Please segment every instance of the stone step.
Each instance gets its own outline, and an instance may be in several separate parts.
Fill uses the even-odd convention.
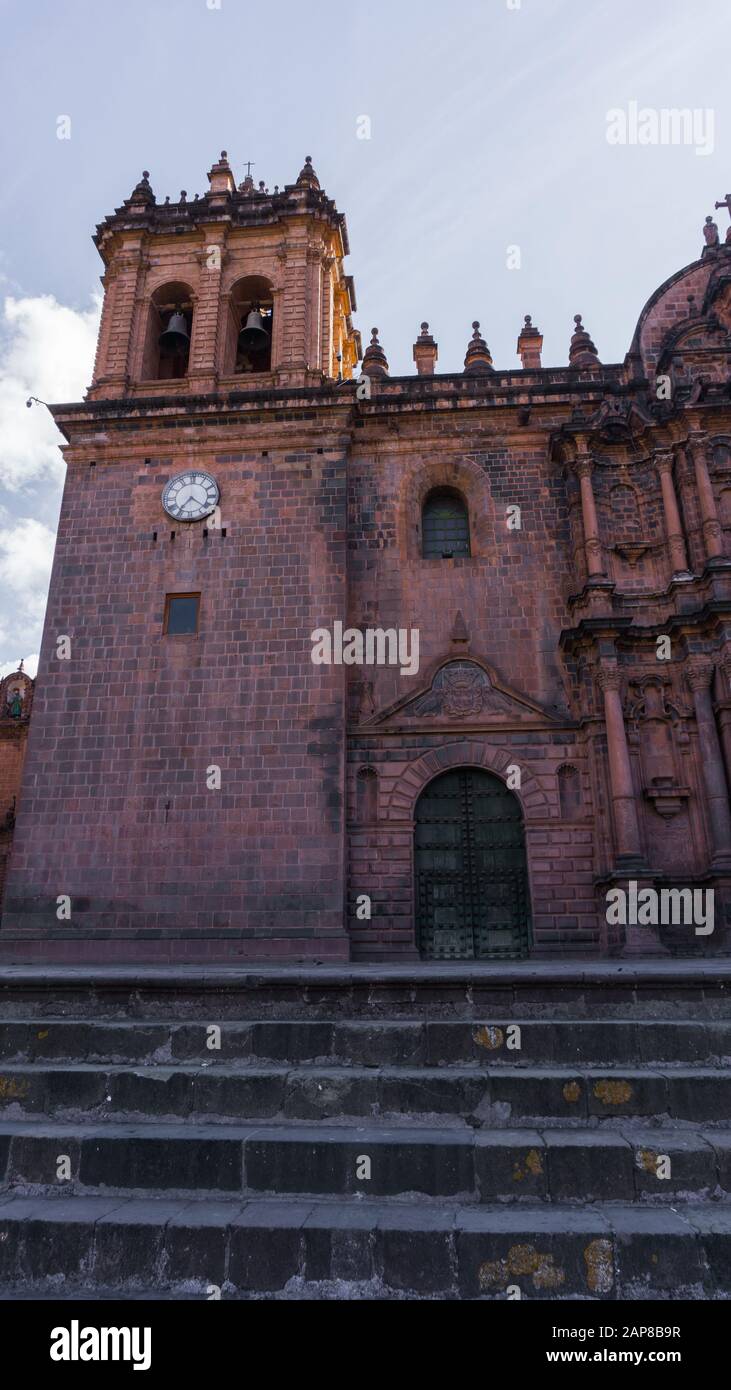
[[[181,1192],[358,1195],[365,1200],[417,1193],[432,1198],[457,1197],[466,1202],[521,1202],[527,1199],[559,1203],[601,1201],[684,1202],[731,1196],[731,1132],[715,1130],[660,1131],[629,1124],[620,1131],[444,1129],[403,1125],[395,1129],[357,1125],[298,1124],[281,1126],[121,1124],[71,1126],[6,1122],[0,1126],[0,1190],[37,1188],[57,1194],[154,1189]],[[67,1156],[70,1169],[58,1180],[60,1157]]]
[[[161,1019],[209,1022],[274,1019],[399,1018],[482,1020],[486,1018],[566,1020],[629,1017],[681,1020],[731,1017],[731,956],[705,959],[644,961],[620,961],[422,962],[396,966],[369,964],[342,966],[120,966],[0,965],[0,1016],[3,1020],[63,1014],[94,1019]]]
[[[158,1063],[191,1060],[248,1062],[267,1061],[307,1062],[318,1061],[349,1065],[441,1065],[451,1063],[500,1064],[516,1067],[546,1064],[618,1066],[645,1063],[699,1063],[718,1066],[731,1060],[731,1020],[672,1022],[665,1020],[616,1019],[524,1020],[519,1022],[501,1017],[478,1021],[446,1020],[272,1020],[219,1023],[220,1039],[210,1034],[210,1025],[156,1020],[101,1021],[55,1017],[15,1019],[0,1024],[0,1059],[5,1063],[75,1060],[104,1063]]]
[[[305,1119],[398,1114],[460,1116],[491,1126],[545,1119],[572,1125],[630,1116],[694,1122],[723,1123],[731,1113],[731,1074],[727,1069],[700,1067],[584,1068],[484,1066],[412,1067],[348,1067],[206,1064],[142,1067],[47,1064],[5,1066],[0,1077],[0,1114],[12,1118],[27,1114],[121,1118],[136,1116],[213,1116],[225,1119],[263,1119],[277,1115]]]
[[[266,1294],[307,1298],[312,1290],[387,1296],[504,1300],[516,1288],[528,1299],[710,1299],[723,1297],[731,1284],[731,1205],[646,1209],[636,1205],[471,1207],[447,1202],[433,1208],[423,1203],[364,1203],[355,1197],[327,1202],[318,1199],[192,1200],[163,1197],[8,1197],[0,1200],[0,1278],[5,1285],[35,1290],[97,1286],[109,1291],[199,1292],[201,1298]]]

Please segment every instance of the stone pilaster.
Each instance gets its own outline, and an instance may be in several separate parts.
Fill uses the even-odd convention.
[[[686,679],[693,696],[697,728],[700,758],[706,797],[712,854],[711,862],[714,867],[731,868],[731,813],[721,748],[712,702],[711,685],[714,672],[713,662],[707,658],[691,657],[686,664]]]
[[[727,785],[731,785],[731,649],[723,652],[720,663],[720,668],[722,675],[723,695],[717,706],[717,714],[720,737],[724,755],[727,781]]]
[[[321,245],[314,243],[307,248],[307,280],[308,284],[307,323],[307,343],[306,364],[308,372],[318,372],[322,370],[321,355],[321,311],[323,250]]]
[[[131,354],[134,344],[133,328],[141,281],[145,272],[142,233],[129,238],[126,246],[117,253],[105,277],[105,298],[95,366],[92,396],[117,397],[124,395],[129,385]]]
[[[221,297],[221,281],[225,255],[226,229],[215,227],[207,230],[206,244],[198,256],[200,269],[193,321],[188,376],[193,386],[200,391],[214,389],[216,380],[217,349],[221,315],[224,307]]]
[[[321,314],[321,360],[319,365],[325,376],[337,376],[338,365],[334,358],[336,349],[334,342],[334,300],[333,279],[335,263],[335,258],[330,255],[324,255],[322,259],[322,291]]]

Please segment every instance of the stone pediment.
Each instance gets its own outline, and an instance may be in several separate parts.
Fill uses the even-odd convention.
[[[558,722],[556,717],[531,700],[501,684],[479,663],[471,659],[457,659],[446,662],[435,673],[429,685],[413,696],[392,706],[373,719],[375,724],[416,722],[461,723],[483,723],[507,725],[544,723],[554,725]]]

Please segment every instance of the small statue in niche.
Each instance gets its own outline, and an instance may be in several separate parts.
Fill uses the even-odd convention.
[[[373,690],[373,682],[369,680],[363,680],[360,687],[360,693],[358,714],[361,721],[369,720],[375,712],[375,704]]]
[[[669,701],[670,686],[652,677],[639,685],[639,698],[632,711],[634,718],[640,722],[640,752],[644,795],[649,799],[654,811],[666,821],[684,811],[689,792],[687,788],[679,784],[676,756],[676,740],[682,740],[682,732],[679,728],[679,710]],[[679,853],[676,847],[672,854]]]
[[[7,698],[8,712],[12,718],[21,718],[23,711],[23,691],[18,687],[9,690]]]
[[[719,246],[719,235],[718,226],[710,215],[705,218],[705,223],[703,227],[703,233],[707,247],[715,248]]]
[[[672,785],[675,779],[675,766],[672,735],[664,688],[660,684],[650,683],[644,687],[644,706],[642,713],[644,722],[643,761],[650,785]]]

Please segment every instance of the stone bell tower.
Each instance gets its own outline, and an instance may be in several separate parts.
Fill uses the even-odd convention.
[[[52,406],[68,468],[53,569],[25,778],[0,931],[0,955],[8,959],[135,961],[346,958],[344,817],[345,689],[342,667],[313,666],[309,633],[345,614],[346,464],[352,391],[341,389],[360,357],[353,284],[342,263],[349,249],[345,219],[322,189],[309,156],[295,182],[271,191],[248,174],[238,186],[224,151],[202,197],[157,201],[146,172],[127,200],[97,228],[105,297],[92,385],[84,402]]]
[[[352,278],[344,273],[343,260],[349,250],[345,218],[322,190],[309,155],[295,183],[270,192],[262,181],[256,188],[250,171],[238,188],[225,151],[209,172],[209,191],[191,200],[183,190],[176,204],[156,202],[146,171],[129,199],[98,227],[95,241],[106,267],[104,308],[90,400],[137,394],[159,394],[159,380],[174,381],[177,392],[236,389],[248,384],[260,387],[317,386],[327,379],[350,378],[361,348],[351,317],[355,302]],[[158,343],[161,331],[174,311],[182,311],[190,334],[184,371],[159,359]],[[264,311],[263,320],[271,329],[268,353],[245,363],[237,350],[240,328],[251,308]]]

